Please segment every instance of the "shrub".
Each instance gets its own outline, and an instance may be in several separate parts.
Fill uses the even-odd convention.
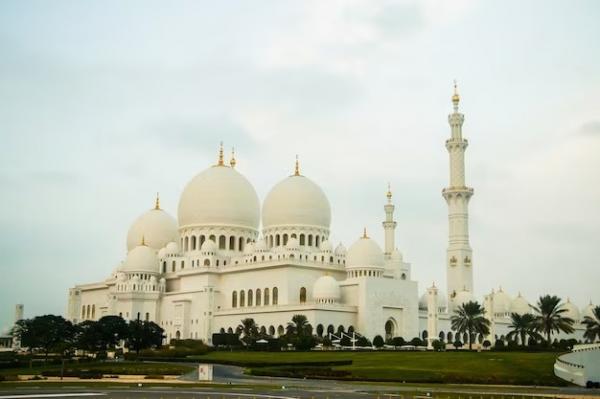
[[[296,350],[301,351],[307,351],[311,349],[316,346],[316,339],[312,336],[301,336],[296,339],[294,343]]]
[[[417,346],[423,346],[423,342],[420,338],[416,337],[410,341],[410,345]]]
[[[494,346],[496,350],[504,350],[505,346],[505,344],[503,340],[498,340],[495,342],[495,346]]]
[[[357,346],[366,347],[371,346],[371,343],[366,337],[362,336],[358,338],[356,344]]]
[[[322,340],[322,343],[323,347],[330,347],[332,346],[332,342],[331,341],[328,337],[324,337]]]
[[[340,341],[339,344],[342,346],[352,346],[351,338],[347,336],[343,336]]]
[[[445,343],[442,341],[438,340],[434,340],[432,343],[432,346],[435,351],[443,351],[445,348]]]
[[[384,346],[384,339],[380,335],[376,335],[373,340],[373,344],[376,348],[380,348]]]
[[[402,346],[406,345],[406,342],[403,337],[393,337],[391,341],[393,346]]]
[[[146,379],[162,379],[160,380],[164,379],[164,375],[157,375],[149,374],[151,375],[147,375],[143,378]]]
[[[459,340],[455,340],[453,344],[453,347],[454,345],[455,349],[457,349],[461,348],[463,345],[463,343]]]

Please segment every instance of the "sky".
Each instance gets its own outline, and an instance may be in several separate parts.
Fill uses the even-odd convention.
[[[237,169],[253,183],[261,201],[275,184],[293,172],[295,154],[299,155],[302,173],[322,186],[332,206],[331,243],[350,245],[366,229],[382,244],[385,195],[390,182],[396,206],[397,246],[410,263],[421,293],[434,282],[444,288],[447,238],[447,208],[440,191],[448,184],[448,155],[443,143],[449,135],[447,116],[451,111],[452,81],[457,79],[465,121],[462,134],[470,141],[466,156],[466,183],[476,190],[470,204],[470,227],[476,296],[501,286],[512,296],[520,292],[533,302],[542,294],[555,294],[584,306],[590,301],[600,304],[600,65],[600,1],[382,1],[376,0],[318,1],[38,1],[8,0],[0,2],[0,324],[0,330],[11,326],[16,302],[25,304],[25,316],[65,312],[69,286],[105,279],[126,255],[126,233],[133,220],[153,206],[155,192],[160,192],[162,207],[175,217],[180,194],[191,177],[215,163],[219,142],[236,149]]]

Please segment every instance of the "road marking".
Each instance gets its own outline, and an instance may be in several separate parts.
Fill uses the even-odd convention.
[[[32,394],[10,395],[0,395],[0,399],[8,399],[29,398],[45,398],[66,397],[70,397],[93,396],[106,396],[106,393],[61,393],[59,394]]]

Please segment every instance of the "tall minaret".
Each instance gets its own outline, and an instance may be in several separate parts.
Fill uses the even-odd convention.
[[[447,250],[447,288],[451,303],[454,296],[460,291],[465,290],[473,292],[472,265],[472,250],[469,243],[468,220],[468,204],[474,190],[465,185],[465,169],[464,154],[468,144],[467,140],[462,138],[462,127],[465,116],[457,111],[460,99],[455,82],[452,100],[454,112],[447,117],[451,128],[451,138],[446,141],[446,147],[449,153],[450,165],[450,185],[441,192],[448,205],[449,225],[449,242]]]
[[[385,221],[382,223],[384,228],[385,236],[385,251],[384,253],[386,257],[390,257],[395,248],[395,233],[396,223],[393,216],[394,211],[395,207],[392,203],[392,195],[390,185],[388,184],[387,198],[387,202],[384,206],[386,217]]]

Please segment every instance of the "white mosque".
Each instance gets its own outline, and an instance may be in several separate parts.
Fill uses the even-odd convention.
[[[463,114],[458,112],[459,98],[456,89],[452,99],[454,110],[448,117],[452,135],[445,143],[450,156],[450,185],[441,192],[449,208],[449,242],[447,252],[447,295],[433,285],[419,298],[418,283],[411,277],[411,266],[396,247],[393,195],[388,189],[383,225],[385,240],[382,247],[365,233],[347,249],[342,243],[334,247],[330,239],[331,206],[323,190],[309,178],[301,174],[297,160],[294,173],[276,184],[265,198],[262,208],[255,190],[249,180],[237,170],[234,156],[226,165],[221,147],[217,163],[196,175],[186,186],[179,200],[177,220],[160,208],[158,197],[154,208],[139,216],[127,234],[127,254],[125,260],[103,281],[75,286],[69,290],[67,316],[71,321],[96,320],[105,315],[119,315],[126,319],[152,320],[164,329],[167,338],[192,338],[211,343],[212,333],[235,331],[243,318],[253,318],[264,333],[274,336],[283,335],[287,323],[296,314],[306,315],[316,334],[321,336],[340,331],[355,332],[371,339],[378,334],[386,338],[400,336],[408,340],[418,336],[429,341],[442,338],[445,342],[468,341],[451,330],[450,318],[455,308],[468,301],[479,299],[474,295],[473,274],[474,264],[468,229],[468,204],[474,190],[466,186],[464,154],[468,143],[462,136]],[[500,289],[487,294],[482,301],[493,327],[489,337],[476,337],[476,341],[505,339],[512,312],[523,314],[531,311],[529,303],[522,295],[512,296]],[[591,315],[592,304],[581,310],[567,300],[568,316],[576,320],[575,338],[582,339],[583,328],[580,323],[584,315]]]

